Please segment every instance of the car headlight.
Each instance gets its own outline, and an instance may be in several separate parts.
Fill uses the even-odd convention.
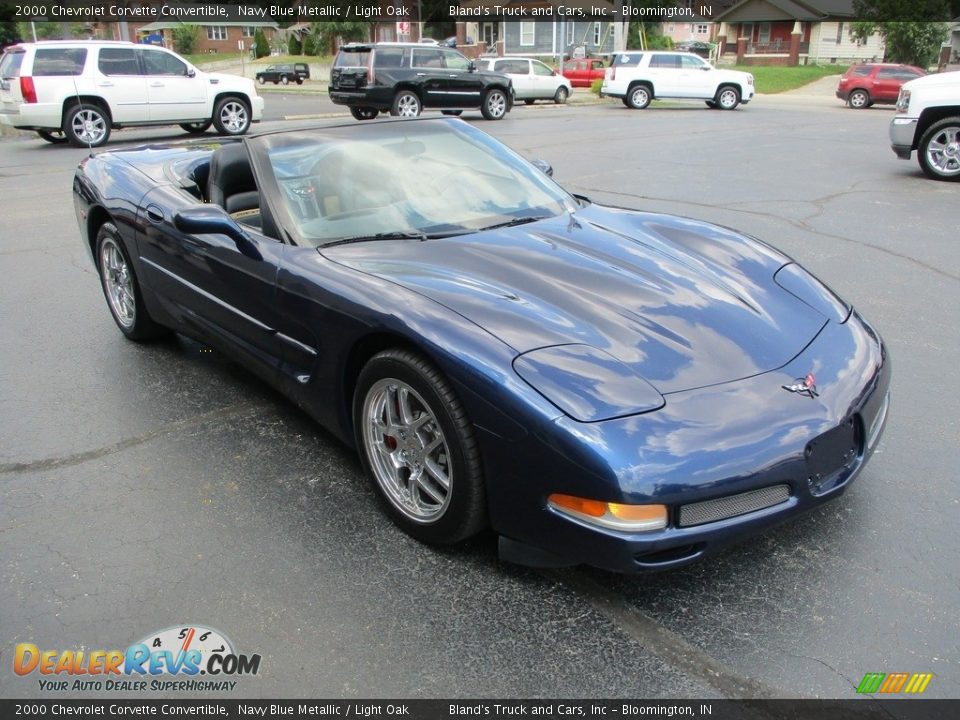
[[[515,359],[513,365],[519,376],[565,414],[580,422],[593,422],[649,412],[665,406],[664,398],[652,385],[626,365],[602,350],[584,344],[570,344],[543,348],[524,353]]]
[[[849,318],[852,308],[821,281],[796,263],[790,263],[780,268],[774,275],[775,282],[782,288],[827,318],[842,324]]]
[[[896,105],[896,110],[899,112],[907,112],[910,103],[911,91],[903,87],[901,87]]]

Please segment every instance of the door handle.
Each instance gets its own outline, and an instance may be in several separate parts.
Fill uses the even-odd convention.
[[[106,81],[104,82],[98,83],[99,88],[100,87],[111,87],[115,86],[113,82]]]
[[[419,73],[418,71],[417,76],[420,77],[426,76],[426,73],[420,72]]]
[[[154,87],[164,87],[164,83],[157,81],[158,82],[154,82],[149,86]]]
[[[164,220],[164,216],[161,208],[157,205],[151,204],[146,207],[146,215],[149,221],[155,223],[162,223]]]

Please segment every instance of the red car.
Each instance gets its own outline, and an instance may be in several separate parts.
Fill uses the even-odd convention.
[[[589,88],[593,82],[598,79],[602,80],[606,69],[603,61],[598,59],[588,58],[569,60],[563,66],[562,75],[569,79],[573,87],[585,87]]]
[[[906,82],[925,75],[925,71],[917,67],[898,64],[877,63],[853,64],[840,79],[836,92],[836,96],[847,103],[851,109],[860,109],[868,107],[875,103],[892,104],[896,102],[899,94],[900,87]]]

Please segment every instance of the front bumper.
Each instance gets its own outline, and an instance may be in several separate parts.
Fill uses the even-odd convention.
[[[914,145],[918,119],[898,115],[894,117],[889,126],[889,136],[891,143],[891,147],[897,156],[902,159],[909,159]]]
[[[811,344],[784,368],[735,382],[667,395],[665,408],[652,413],[596,423],[577,423],[565,417],[554,422],[568,432],[569,442],[554,440],[538,459],[536,452],[528,453],[528,476],[517,477],[517,454],[505,467],[486,467],[488,477],[514,469],[513,477],[499,478],[490,503],[492,527],[507,539],[500,545],[504,559],[538,565],[586,564],[619,572],[632,573],[678,567],[816,507],[843,493],[875,450],[887,418],[890,363],[879,336],[854,312],[845,324],[829,322]],[[545,497],[555,492],[631,504],[658,503],[669,506],[668,528],[647,533],[628,533],[598,528],[548,508]],[[773,505],[695,525],[681,523],[680,507],[786,485],[789,495]],[[842,429],[849,428],[850,443],[826,464],[817,444],[827,447]],[[810,397],[783,389],[815,370],[819,395]],[[562,457],[550,467],[549,454]]]

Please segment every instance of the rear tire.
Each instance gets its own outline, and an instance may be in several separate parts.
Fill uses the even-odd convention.
[[[412,118],[417,117],[422,113],[422,104],[419,97],[415,92],[408,90],[401,90],[396,95],[390,112],[392,116]]]
[[[508,99],[506,93],[499,89],[495,88],[487,91],[482,100],[481,109],[482,114],[485,119],[491,121],[502,119],[506,114],[508,110]]]
[[[262,85],[264,85],[266,82],[266,78],[262,76],[258,78],[257,79],[258,83]]]
[[[857,89],[849,94],[847,102],[848,106],[852,109],[865,109],[871,105],[869,94],[865,90]]]
[[[64,116],[62,131],[70,143],[76,147],[98,147],[106,143],[110,137],[111,127],[111,121],[109,115],[101,106],[90,103],[80,103],[69,108]]]
[[[630,89],[626,98],[626,102],[627,106],[633,109],[640,110],[644,109],[649,106],[652,98],[649,86],[645,85],[637,85]]]
[[[285,86],[289,84],[289,79],[288,77],[284,75],[281,79],[281,83]]]

